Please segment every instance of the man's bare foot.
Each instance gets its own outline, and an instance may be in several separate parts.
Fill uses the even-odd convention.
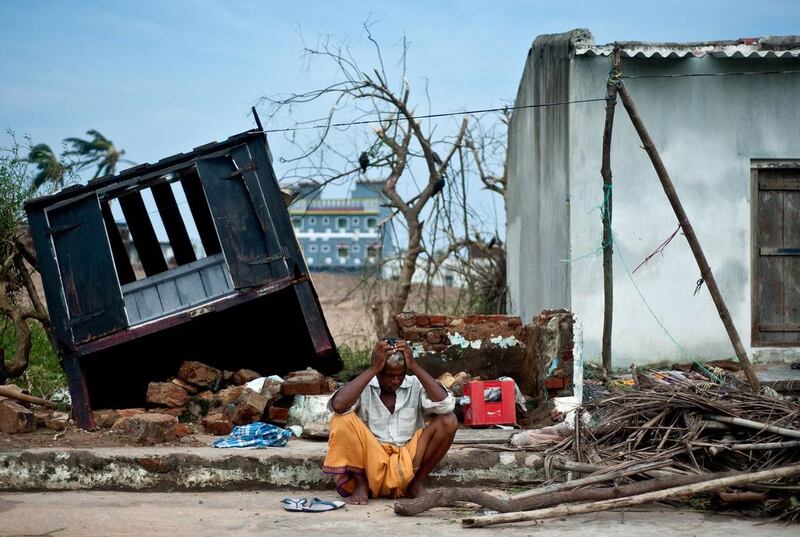
[[[369,491],[367,482],[365,477],[360,475],[354,476],[356,483],[356,487],[352,495],[346,498],[346,502],[351,505],[366,505],[368,500]]]
[[[409,498],[417,498],[422,496],[428,493],[426,487],[420,482],[416,481],[412,481],[406,489],[405,496]]]

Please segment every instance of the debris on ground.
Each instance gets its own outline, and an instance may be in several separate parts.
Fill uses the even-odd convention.
[[[56,431],[65,429],[68,417],[65,413],[53,410],[59,406],[51,401],[33,396],[18,386],[10,385],[0,385],[0,432],[13,434],[28,433],[36,430],[37,426],[45,427]]]
[[[541,487],[505,498],[473,488],[439,489],[421,498],[396,502],[395,512],[405,515],[417,514],[428,509],[467,501],[501,513],[465,518],[464,527],[475,527],[526,520],[535,520],[664,501],[694,509],[730,512],[795,522],[800,521],[800,401],[766,388],[755,394],[731,364],[716,363],[659,371],[632,371],[630,375],[605,382],[588,382],[584,387],[585,403],[573,411],[578,416],[570,423],[564,420],[570,409],[555,417],[563,421],[553,426],[521,431],[510,440],[512,448],[541,452],[548,480]],[[586,477],[572,479],[578,472]]]

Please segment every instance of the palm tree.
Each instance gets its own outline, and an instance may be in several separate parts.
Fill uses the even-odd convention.
[[[86,133],[93,138],[87,140],[76,138],[66,138],[64,143],[72,147],[63,154],[67,157],[78,157],[77,169],[82,169],[96,164],[97,168],[94,178],[104,175],[116,173],[117,163],[122,162],[131,163],[133,162],[120,158],[126,151],[117,149],[112,142],[96,130],[92,129]]]
[[[63,187],[67,167],[58,157],[47,144],[38,144],[31,147],[27,158],[28,162],[34,165],[38,171],[31,181],[28,192],[31,195],[46,183],[52,183],[59,188]]]

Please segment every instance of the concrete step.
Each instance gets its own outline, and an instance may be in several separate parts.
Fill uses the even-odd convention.
[[[292,440],[287,446],[280,448],[252,449],[218,449],[210,447],[144,447],[80,449],[76,448],[40,448],[0,452],[0,490],[9,491],[83,490],[152,491],[189,491],[293,488],[333,488],[331,478],[322,473],[322,464],[327,447],[325,443],[303,440]],[[454,445],[431,478],[431,486],[506,486],[535,483],[543,479],[541,455],[522,451],[511,451],[496,445]]]

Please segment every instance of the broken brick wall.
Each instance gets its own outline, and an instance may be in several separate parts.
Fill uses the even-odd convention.
[[[573,358],[574,338],[573,334],[574,316],[571,312],[563,309],[556,310],[544,310],[534,318],[532,324],[527,327],[528,335],[528,342],[533,352],[538,358],[538,362],[543,368],[543,374],[545,378],[545,387],[551,395],[565,395],[560,391],[569,389],[572,385],[573,373]]]
[[[504,375],[514,378],[523,393],[541,402],[548,398],[547,388],[551,394],[570,385],[572,376],[572,314],[564,310],[547,310],[535,318],[531,325],[524,325],[519,316],[493,315],[472,315],[460,316],[408,313],[396,316],[400,337],[410,342],[416,359],[428,372],[437,377],[446,372],[453,374],[463,371],[483,379],[494,379]]]
[[[501,376],[508,376],[515,379],[523,392],[531,395],[536,393],[536,379],[531,376],[532,358],[526,351],[526,332],[519,317],[500,315],[478,315],[458,316],[405,313],[396,317],[400,337],[410,343],[416,359],[428,372],[437,377],[446,372],[453,374],[463,371],[483,379],[494,379]]]

